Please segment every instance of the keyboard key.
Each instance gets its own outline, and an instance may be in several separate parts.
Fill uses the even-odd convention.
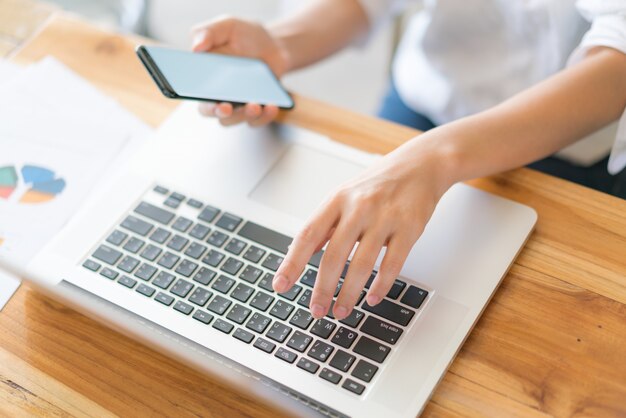
[[[291,289],[286,292],[282,293],[279,293],[278,295],[292,301],[296,299],[302,289],[302,287],[296,284],[294,284],[291,288]]]
[[[343,372],[347,372],[355,361],[356,357],[342,350],[338,350],[334,356],[329,364],[330,366],[339,370]]]
[[[151,287],[144,284],[140,284],[135,291],[145,296],[150,297],[155,293],[155,289]]]
[[[115,280],[119,274],[119,273],[109,268],[106,268],[106,267],[100,271],[100,274],[105,277],[111,280]]]
[[[162,251],[160,248],[155,246],[151,244],[149,244],[142,252],[140,255],[143,258],[149,261],[154,261],[160,255]]]
[[[341,290],[343,283],[343,281],[339,281],[336,286],[336,288],[333,296],[336,298]]]
[[[131,215],[130,215],[121,223],[121,227],[137,234],[141,236],[145,236],[153,229],[153,225]]]
[[[291,332],[292,328],[288,326],[278,322],[274,322],[274,323],[266,335],[269,338],[280,343],[284,342]]]
[[[212,270],[205,267],[201,267],[199,271],[194,276],[193,280],[204,285],[208,285],[213,279],[216,275],[216,272]]]
[[[251,306],[261,311],[266,311],[274,300],[274,297],[261,291],[258,291],[250,303]]]
[[[242,220],[241,218],[229,213],[224,213],[216,223],[216,226],[227,230],[231,232],[235,230]]]
[[[220,275],[215,281],[211,287],[211,288],[216,290],[222,293],[228,293],[236,281],[233,279],[229,277],[224,275]]]
[[[118,230],[114,230],[108,237],[106,240],[109,243],[113,245],[118,246],[128,237],[128,234]]]
[[[207,247],[198,243],[194,242],[192,242],[186,250],[184,254],[196,260],[198,259],[203,255],[207,248]]]
[[[311,300],[312,294],[312,290],[310,289],[305,289],[304,293],[298,299],[297,303],[302,306],[308,308],[309,308]]]
[[[334,350],[334,347],[330,345],[319,340],[316,340],[311,349],[309,351],[307,355],[323,363],[328,359]]]
[[[365,314],[357,309],[353,309],[349,316],[339,321],[342,323],[354,328],[358,327],[358,326],[365,316]]]
[[[189,219],[184,217],[178,217],[172,226],[172,230],[173,229],[180,232],[185,232],[190,228],[193,223],[194,222]]]
[[[118,283],[122,284],[124,286],[132,289],[137,283],[137,281],[125,275],[118,280]]]
[[[144,216],[152,220],[160,223],[164,225],[168,225],[175,216],[174,213],[145,202],[142,202],[136,207],[135,212]]]
[[[237,328],[233,334],[233,336],[237,339],[246,343],[250,343],[254,338],[254,334],[251,333],[241,328]]]
[[[318,319],[314,324],[310,331],[312,333],[317,336],[322,338],[327,339],[336,327],[336,324],[332,322],[325,319]]]
[[[159,265],[166,268],[171,269],[180,259],[181,258],[177,255],[166,251],[157,263]]]
[[[255,246],[251,246],[245,253],[243,256],[243,258],[253,263],[258,263],[263,256],[265,255],[266,251],[260,248]]]
[[[359,360],[357,364],[351,374],[355,377],[365,382],[370,382],[378,370],[378,367],[371,364],[363,360]]]
[[[157,274],[157,275],[155,279],[153,280],[152,284],[162,289],[166,290],[172,283],[175,279],[175,276],[169,273],[162,271]]]
[[[175,272],[185,277],[190,277],[198,267],[198,264],[193,262],[186,259],[183,259],[182,261],[175,270]]]
[[[309,311],[302,309],[298,309],[289,322],[290,324],[295,326],[301,329],[306,330],[309,326],[313,320],[313,318]]]
[[[216,208],[211,206],[206,206],[201,212],[198,216],[198,219],[208,223],[211,223],[220,211]]]
[[[381,363],[385,360],[390,351],[389,347],[379,343],[367,337],[363,336],[359,339],[353,350],[355,353],[360,354],[367,358],[376,362]]]
[[[224,262],[224,263],[221,268],[221,270],[232,275],[236,275],[243,266],[243,262],[237,259],[230,257]]]
[[[233,325],[223,320],[219,319],[218,319],[213,323],[212,327],[221,331],[227,334],[231,332],[234,327]]]
[[[262,334],[271,322],[270,318],[258,313],[254,313],[249,320],[246,325],[247,328]]]
[[[140,261],[132,257],[126,255],[118,265],[117,267],[121,270],[127,273],[132,273],[136,267],[140,264]]]
[[[252,295],[254,291],[254,289],[253,288],[242,283],[239,283],[235,288],[231,294],[231,297],[237,300],[245,303]]]
[[[160,292],[156,295],[155,300],[167,306],[169,306],[173,303],[174,299],[173,297],[167,294]]]
[[[182,202],[183,201],[184,201],[186,197],[185,196],[181,194],[176,192],[172,192],[172,193],[170,196],[171,198]]]
[[[262,274],[263,272],[262,270],[252,266],[249,265],[245,267],[245,268],[239,277],[244,280],[250,283],[254,284],[259,278]]]
[[[239,304],[235,304],[226,317],[230,320],[238,324],[242,324],[247,319],[251,312],[251,309]]]
[[[232,303],[231,301],[217,294],[211,301],[207,307],[211,311],[220,315],[224,313]]]
[[[323,368],[319,375],[322,378],[334,384],[338,384],[341,379],[341,375],[338,373],[331,370],[327,368]]]
[[[180,205],[182,203],[181,200],[178,200],[171,197],[168,197],[163,204],[174,209],[177,209]]]
[[[199,287],[195,289],[195,290],[189,298],[188,300],[193,303],[199,306],[204,306],[213,294],[213,293],[205,289]]]
[[[362,394],[365,388],[365,386],[355,381],[348,378],[347,378],[342,385],[342,388],[346,389],[358,395]]]
[[[282,262],[283,261],[283,257],[277,255],[272,253],[270,253],[265,259],[263,263],[262,262],[262,266],[270,270],[275,271],[276,271]]]
[[[300,280],[300,282],[308,286],[313,287],[314,287],[316,279],[317,273],[317,271],[311,269],[307,269],[307,271],[305,272]]]
[[[135,276],[145,281],[148,281],[153,277],[157,270],[157,268],[151,265],[144,263],[142,263],[135,273]]]
[[[214,317],[210,314],[204,311],[200,310],[196,310],[196,311],[193,316],[193,318],[205,324],[209,324],[213,318]]]
[[[174,235],[167,244],[167,247],[179,252],[183,250],[183,249],[189,242],[189,240],[180,235]]]
[[[285,320],[288,318],[295,308],[294,306],[279,299],[274,305],[270,311],[270,315],[277,317],[280,319]]]
[[[313,254],[307,263],[317,268],[319,268],[319,267],[321,263],[321,259],[323,255],[323,250],[321,250]]]
[[[195,199],[189,199],[187,202],[188,205],[194,208],[199,209],[203,206],[203,203]]]
[[[189,235],[195,238],[200,240],[204,240],[210,231],[210,228],[198,223],[193,227],[189,233]]]
[[[420,307],[428,295],[427,291],[414,286],[410,286],[402,298],[401,303],[405,304],[412,307],[416,309],[420,308]]]
[[[379,304],[373,307],[365,302],[363,303],[362,308],[366,310],[398,324],[404,326],[408,325],[415,313],[415,312],[390,301],[383,299]]]
[[[247,221],[238,232],[238,235],[251,240],[257,243],[270,248],[283,254],[287,253],[288,248],[292,241],[292,238],[249,221]]]
[[[288,341],[287,346],[300,352],[304,352],[309,346],[313,339],[312,337],[299,331],[295,331],[294,333]]]
[[[275,293],[274,292],[272,284],[274,275],[270,273],[266,273],[263,278],[259,281],[258,286],[267,291],[271,293]]]
[[[89,270],[96,272],[100,269],[101,266],[102,265],[92,260],[87,259],[82,265],[84,267],[88,269]]]
[[[153,191],[154,191],[157,193],[164,195],[165,195],[170,191],[166,188],[158,185],[154,187]]]
[[[194,308],[190,305],[184,302],[180,301],[179,301],[174,305],[174,309],[186,315],[188,315],[192,312]]]
[[[367,281],[364,287],[367,289],[369,289],[374,280],[376,276],[377,272],[374,271],[370,276]]]
[[[276,346],[272,343],[260,337],[255,341],[254,346],[255,347],[267,353],[272,353]]]
[[[209,265],[213,267],[217,267],[223,259],[224,259],[225,255],[215,250],[210,250],[206,256],[202,259],[202,262]]]
[[[153,241],[157,243],[161,244],[165,243],[170,236],[171,234],[170,232],[162,228],[157,228],[151,235],[149,238]]]
[[[284,348],[280,347],[276,353],[275,352],[275,357],[276,357],[287,362],[291,364],[297,359],[297,355],[291,351],[288,350]]]
[[[369,316],[360,328],[361,331],[367,334],[390,344],[394,344],[397,342],[403,331],[398,327],[393,324],[380,320],[371,316]]]
[[[179,279],[170,290],[170,292],[182,298],[186,298],[186,297],[193,288],[194,286],[193,284],[183,279]]]
[[[221,247],[228,238],[228,235],[225,234],[219,231],[214,231],[209,237],[207,240],[208,243],[217,247]]]
[[[237,255],[241,254],[241,253],[246,246],[247,244],[243,241],[240,240],[236,238],[232,238],[227,245],[226,244],[225,250],[233,254]]]
[[[100,245],[98,249],[94,252],[92,256],[97,259],[101,261],[110,265],[115,265],[119,260],[122,256],[122,253],[108,246],[104,245]]]
[[[300,368],[310,373],[315,374],[319,368],[319,365],[314,362],[309,360],[309,359],[303,357],[298,361],[297,366]]]
[[[389,291],[387,295],[388,298],[393,299],[397,299],[406,286],[405,282],[399,280],[395,280],[394,283]]]
[[[345,327],[340,327],[336,334],[332,337],[332,342],[342,347],[346,348],[350,348],[356,339],[358,335],[358,333]]]

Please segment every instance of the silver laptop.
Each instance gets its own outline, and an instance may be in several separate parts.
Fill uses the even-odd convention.
[[[312,258],[296,286],[284,295],[272,291],[272,277],[295,233],[324,196],[343,181],[359,173],[376,158],[305,130],[282,126],[254,129],[246,127],[222,128],[216,121],[200,117],[193,104],[182,104],[129,166],[91,199],[52,242],[27,266],[14,266],[7,259],[0,263],[65,303],[196,368],[233,383],[245,391],[299,415],[374,417],[413,417],[419,414],[533,229],[538,215],[531,208],[460,184],[455,186],[444,196],[387,297],[373,308],[362,299],[349,317],[339,322],[331,316],[314,321],[307,310],[319,263],[319,253]]]

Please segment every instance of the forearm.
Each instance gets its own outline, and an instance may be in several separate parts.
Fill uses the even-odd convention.
[[[283,47],[288,58],[288,71],[304,67],[320,60],[336,52],[351,43],[356,38],[368,30],[369,23],[366,14],[357,0],[318,0],[297,14],[287,19],[272,25],[268,28],[271,34],[275,36]]]

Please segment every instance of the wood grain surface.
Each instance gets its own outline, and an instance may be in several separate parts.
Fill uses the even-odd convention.
[[[522,169],[470,182],[475,186],[534,207],[540,215],[537,228],[433,395],[423,416],[521,416],[626,416],[626,202],[528,169]],[[0,415],[15,416],[228,416],[282,417],[281,413],[216,380],[206,377],[23,286],[0,315]],[[163,99],[135,58],[132,39],[96,30],[86,23],[60,15],[48,22],[44,29],[15,55],[15,62],[28,63],[52,54],[151,125],[156,126],[170,113],[176,103]],[[280,120],[324,133],[337,140],[370,151],[386,153],[418,132],[298,96],[296,110],[282,115]]]

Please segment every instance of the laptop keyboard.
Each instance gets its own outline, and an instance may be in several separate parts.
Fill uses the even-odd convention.
[[[340,321],[335,320],[331,310],[325,319],[314,320],[308,309],[322,253],[318,252],[311,259],[300,279],[288,292],[277,294],[272,287],[273,277],[293,239],[238,216],[156,185],[82,264],[84,268],[171,309],[173,315],[182,315],[206,325],[208,329],[224,333],[281,361],[293,364],[305,373],[313,374],[360,396],[377,373],[382,364],[390,357],[404,330],[411,322],[426,300],[428,291],[399,280],[395,281],[386,298],[375,307],[364,302],[365,289],[361,294],[356,306],[348,317]],[[338,295],[348,268],[346,263],[334,296]],[[376,274],[374,270],[365,287],[369,288]]]

